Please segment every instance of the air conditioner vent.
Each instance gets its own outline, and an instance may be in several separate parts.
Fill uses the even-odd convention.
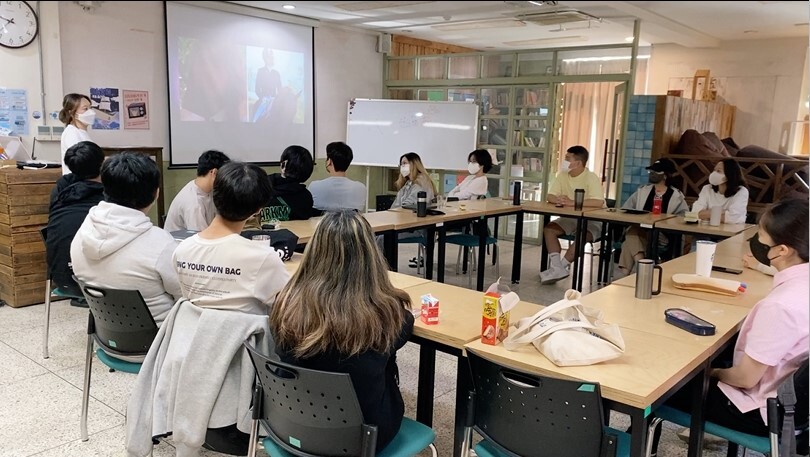
[[[543,26],[547,26],[563,24],[575,22],[588,21],[601,21],[601,19],[597,17],[580,11],[572,10],[566,10],[562,11],[552,11],[539,13],[519,15],[515,18],[525,22],[529,22]]]

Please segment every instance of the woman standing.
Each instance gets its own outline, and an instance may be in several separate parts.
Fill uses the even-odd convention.
[[[65,165],[65,155],[67,150],[74,145],[83,141],[92,141],[87,129],[92,125],[95,119],[95,111],[91,109],[91,101],[89,97],[83,94],[71,93],[65,96],[63,100],[63,106],[59,114],[59,120],[66,126],[61,136],[61,153],[62,171],[63,175],[70,173],[70,169]]]

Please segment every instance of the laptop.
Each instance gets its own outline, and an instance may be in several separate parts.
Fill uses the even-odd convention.
[[[32,158],[22,142],[20,137],[10,136],[0,136],[0,144],[3,148],[5,157],[2,158],[5,160],[15,160],[19,162],[27,162],[32,160]]]

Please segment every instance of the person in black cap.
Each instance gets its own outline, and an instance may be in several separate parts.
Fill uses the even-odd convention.
[[[688,211],[688,206],[681,191],[669,185],[672,176],[676,174],[675,166],[670,159],[659,159],[650,166],[645,168],[649,171],[649,183],[641,186],[628,199],[622,206],[623,209],[630,209],[652,211],[655,197],[661,197],[661,213],[681,215]],[[637,260],[645,258],[647,241],[647,231],[637,226],[632,226],[625,232],[625,238],[622,244],[619,262],[614,274],[614,279],[628,275],[632,272]],[[669,243],[665,236],[659,235],[659,245]]]

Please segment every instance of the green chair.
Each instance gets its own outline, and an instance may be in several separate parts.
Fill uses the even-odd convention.
[[[377,431],[376,425],[365,423],[350,376],[345,373],[334,373],[303,368],[280,362],[257,352],[247,342],[244,346],[249,353],[259,379],[254,392],[253,403],[253,420],[249,457],[254,456],[258,434],[258,423],[262,424],[269,436],[263,440],[265,452],[272,457],[358,456],[363,457],[412,457],[430,446],[433,457],[437,454],[433,442],[436,435],[431,428],[408,418],[403,418],[398,435],[381,451],[375,454]]]
[[[87,423],[90,389],[90,384],[94,345],[99,345],[95,352],[99,360],[111,370],[137,374],[142,364],[133,360],[142,360],[148,352],[157,333],[158,329],[149,309],[139,291],[105,288],[89,285],[77,280],[90,308],[87,332],[88,336],[85,363],[81,417],[81,441],[88,441]]]
[[[795,437],[798,432],[808,433],[808,362],[806,359],[801,367],[778,388],[777,396],[767,399],[769,436],[761,436],[744,433],[709,421],[705,422],[704,432],[728,440],[727,457],[736,457],[740,447],[774,457],[792,457],[797,455]],[[691,422],[691,414],[663,405],[653,411],[656,417],[651,425],[651,430],[662,420],[674,423],[684,427],[689,427]],[[780,423],[785,425],[780,432]]]

